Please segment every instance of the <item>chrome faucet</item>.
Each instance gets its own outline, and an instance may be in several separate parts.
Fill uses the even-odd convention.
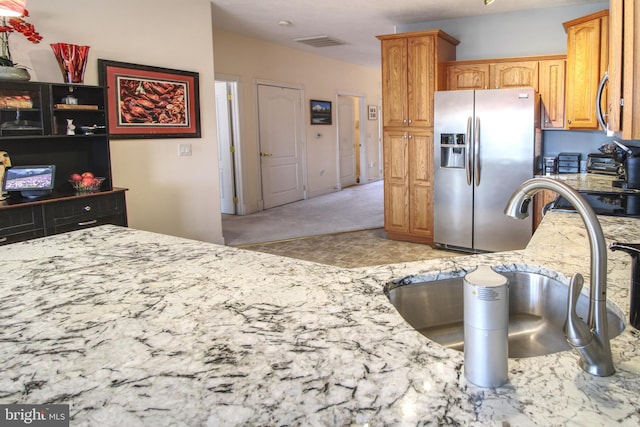
[[[606,303],[606,273],[607,249],[601,226],[592,208],[577,191],[561,182],[550,178],[534,178],[526,181],[517,188],[510,198],[505,209],[505,214],[510,217],[522,219],[528,217],[528,208],[533,196],[539,191],[546,190],[555,191],[571,203],[583,220],[589,239],[591,257],[590,276],[590,296],[588,320],[586,324],[576,313],[576,306],[583,284],[583,277],[579,274],[575,274],[571,279],[568,300],[568,308],[567,319],[564,326],[565,335],[569,344],[578,351],[581,357],[579,364],[581,368],[592,375],[601,376],[610,376],[615,372],[608,334]]]

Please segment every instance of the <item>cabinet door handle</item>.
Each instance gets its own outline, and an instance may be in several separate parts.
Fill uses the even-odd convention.
[[[81,222],[78,223],[78,226],[83,226],[95,224],[99,221],[95,219],[92,220]]]
[[[0,243],[6,242],[8,239],[7,237],[1,237],[0,239]]]

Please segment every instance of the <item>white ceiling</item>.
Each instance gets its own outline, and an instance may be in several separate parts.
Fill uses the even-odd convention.
[[[376,67],[380,62],[380,45],[375,36],[394,33],[396,25],[481,15],[512,12],[521,10],[598,3],[604,0],[496,0],[493,4],[485,6],[482,0],[211,0],[213,6],[213,19],[214,27],[316,54],[362,65]],[[292,40],[298,38],[324,35],[344,41],[344,45],[320,48],[307,46]],[[285,28],[277,24],[281,20],[288,20],[293,24]]]

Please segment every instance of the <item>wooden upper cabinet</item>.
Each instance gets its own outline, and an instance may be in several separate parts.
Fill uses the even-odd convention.
[[[407,120],[409,126],[425,127],[429,127],[433,125],[433,93],[435,90],[435,76],[436,70],[435,57],[435,36],[424,36],[420,37],[412,37],[407,40],[408,45],[407,48],[407,109],[408,113]]]
[[[442,62],[455,58],[455,46],[459,42],[440,30],[382,36],[377,36],[381,41],[382,71],[383,127],[433,127],[433,92],[444,85],[444,78],[438,76]]]
[[[566,115],[567,129],[599,129],[595,106],[598,88],[601,78],[606,70],[608,59],[608,9],[567,22],[563,24],[567,33],[566,99]]]
[[[399,127],[404,126],[408,114],[407,109],[407,39],[387,39],[381,41],[382,59],[382,83],[383,91],[382,95],[383,99],[383,126]]]
[[[451,64],[447,66],[447,90],[483,89],[488,89],[490,84],[489,78],[490,74],[490,64],[463,64],[461,65]]]
[[[524,61],[520,62],[511,62],[495,63],[490,65],[491,89],[503,89],[531,87],[538,91],[538,61]]]
[[[435,72],[434,55],[435,47],[434,36],[428,34],[427,36],[382,40],[383,109],[383,127],[395,127],[412,126],[427,127],[432,125],[433,111],[432,95],[435,87]]]
[[[539,92],[541,96],[541,129],[562,129],[565,125],[565,72],[566,60],[547,60],[539,62]]]

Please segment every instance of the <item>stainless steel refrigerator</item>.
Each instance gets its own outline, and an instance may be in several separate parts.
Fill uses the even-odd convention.
[[[495,90],[480,90],[440,91],[435,93],[434,114],[434,241],[441,246],[477,252],[516,250],[526,247],[532,233],[532,219],[518,220],[507,217],[503,211],[509,197],[518,185],[533,176],[540,150],[539,115],[539,96],[531,89],[499,89]]]

